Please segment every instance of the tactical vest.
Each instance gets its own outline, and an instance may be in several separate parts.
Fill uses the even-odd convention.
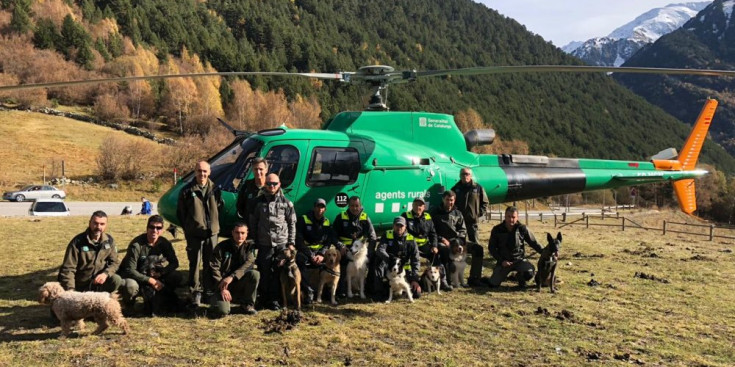
[[[340,236],[339,239],[345,246],[350,246],[354,243],[352,242],[358,240],[362,241],[364,237],[357,238],[353,240],[352,238],[344,237]],[[347,221],[351,220],[349,218],[348,211],[343,211],[341,214],[341,218],[343,221]],[[367,215],[364,211],[360,213],[359,220],[362,221],[368,221],[368,217]]]
[[[414,239],[418,246],[421,247],[425,245],[428,241],[428,238],[415,237]],[[433,220],[432,219],[429,213],[425,212],[424,211],[423,216],[424,220],[429,221]],[[408,211],[405,213],[408,219],[411,220],[415,218],[412,211]]]
[[[395,239],[394,238],[394,232],[393,230],[389,230],[385,232],[386,239],[391,240]],[[410,233],[406,233],[406,241],[416,240],[414,236],[413,237]],[[405,265],[404,263],[404,269],[410,271],[411,267],[410,263],[408,262],[407,261]],[[390,245],[394,244],[390,241]]]
[[[324,245],[325,244],[319,243],[311,243],[307,241],[304,239],[305,244],[313,251],[317,251],[321,250]],[[302,216],[306,225],[312,225],[314,224],[307,215]],[[324,217],[323,226],[324,227],[328,227],[330,224],[329,219],[325,218]]]

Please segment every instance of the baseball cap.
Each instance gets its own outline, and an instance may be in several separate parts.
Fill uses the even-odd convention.
[[[394,225],[397,224],[404,226],[406,225],[406,221],[404,217],[399,216],[394,218],[393,223]]]
[[[325,206],[326,208],[326,201],[324,200],[325,199],[319,198],[315,201],[314,206],[321,205]]]
[[[426,203],[425,199],[422,197],[418,197],[414,198],[413,202],[419,202],[425,205]]]

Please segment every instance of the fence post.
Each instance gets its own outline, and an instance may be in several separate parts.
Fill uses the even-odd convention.
[[[666,220],[664,220],[663,223],[663,235],[666,235]]]
[[[625,229],[625,219],[623,216],[622,221],[622,225],[621,223],[622,229],[623,232]]]
[[[562,222],[566,222],[567,213],[565,212],[563,212],[562,215]]]
[[[589,216],[585,215],[586,228],[589,228]]]
[[[605,220],[603,219],[605,219],[605,215],[604,208],[603,209],[601,212],[601,219]]]
[[[540,221],[543,222],[543,213],[539,213]]]
[[[713,241],[714,236],[714,232],[715,226],[716,225],[712,224],[710,226],[709,241]]]
[[[554,214],[554,228],[558,227],[557,226],[557,216],[558,215]]]
[[[620,219],[618,218],[620,218],[620,214],[617,210],[616,213],[616,218]]]

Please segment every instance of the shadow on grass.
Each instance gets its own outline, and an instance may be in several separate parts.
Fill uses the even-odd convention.
[[[59,335],[59,331],[49,332],[25,332],[42,328],[47,329],[52,329],[57,327],[58,323],[51,318],[49,305],[20,306],[4,307],[0,308],[0,339],[0,343],[19,341],[30,341],[56,339]]]
[[[0,299],[9,300],[23,300],[36,301],[38,298],[38,289],[45,283],[51,281],[56,281],[56,275],[58,271],[58,267],[55,267],[20,275],[8,276],[0,276]]]

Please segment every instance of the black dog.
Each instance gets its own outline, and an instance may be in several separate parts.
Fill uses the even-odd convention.
[[[555,239],[548,232],[547,235],[548,245],[544,248],[538,261],[538,271],[535,277],[535,281],[537,286],[537,291],[540,291],[542,286],[549,285],[551,293],[555,293],[556,289],[556,272],[558,256],[562,240],[562,235],[559,231]]]
[[[157,292],[150,284],[144,284],[141,288],[141,292],[144,302],[144,313],[150,315],[154,315],[163,311],[170,311],[176,312],[178,309],[178,298],[174,291],[174,287],[169,284],[161,290]],[[143,262],[143,270],[146,275],[158,280],[162,280],[164,276],[163,272],[169,261],[162,255],[148,255]],[[169,306],[171,309],[164,310],[164,306]]]

